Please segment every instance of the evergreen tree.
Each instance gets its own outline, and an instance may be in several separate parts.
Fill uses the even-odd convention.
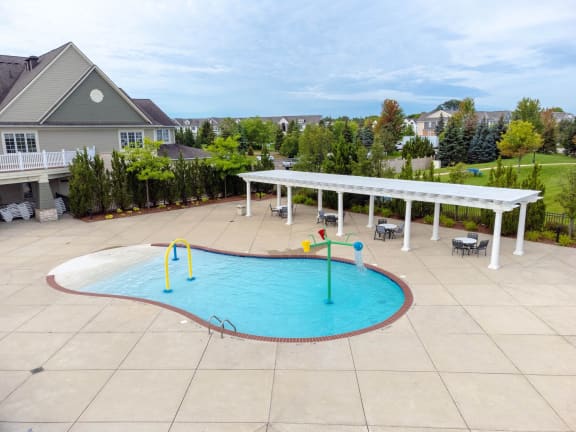
[[[109,209],[111,200],[110,193],[110,172],[105,168],[103,159],[97,154],[90,160],[90,166],[92,170],[94,183],[93,184],[93,193],[95,206],[99,211],[104,212]]]
[[[374,139],[374,134],[371,127],[370,126],[366,126],[359,129],[358,134],[358,140],[363,146],[367,147],[371,147],[373,143]]]
[[[526,222],[526,230],[541,231],[544,225],[546,214],[546,205],[543,199],[541,199],[533,203],[529,203],[527,207]],[[522,189],[537,190],[541,191],[541,196],[543,197],[545,193],[545,186],[541,179],[542,168],[539,164],[535,163],[532,168],[530,175],[525,179],[523,180],[521,185]]]
[[[507,188],[518,188],[518,176],[516,170],[511,166],[504,166],[501,159],[499,158],[495,167],[490,170],[487,186]],[[506,212],[503,213],[501,234],[507,235],[516,233],[519,214],[518,207],[512,211]],[[490,228],[494,227],[495,216],[493,211],[485,209],[482,209],[482,222]]]
[[[436,136],[440,136],[444,130],[445,128],[445,122],[444,117],[442,113],[440,113],[440,118],[437,124],[436,123],[435,132]]]
[[[413,180],[414,178],[414,174],[412,164],[412,157],[408,154],[404,164],[398,177],[399,179],[408,180]]]
[[[201,148],[208,146],[213,144],[215,138],[215,134],[213,129],[209,121],[205,121],[201,126],[198,134],[196,140],[196,147]]]
[[[484,160],[484,153],[486,142],[489,136],[490,132],[487,123],[485,119],[483,119],[477,128],[468,150],[467,162],[473,164],[475,163],[488,162]]]
[[[352,175],[359,176],[363,176],[370,177],[374,176],[372,169],[372,163],[368,155],[368,151],[364,145],[359,144],[357,147],[357,160],[352,162]]]
[[[551,154],[555,154],[556,150],[557,132],[556,123],[553,116],[553,112],[550,108],[542,112],[541,118],[543,126],[542,131],[542,140],[543,144],[541,149],[539,151],[543,153]]]
[[[274,147],[276,152],[279,152],[281,148],[283,142],[284,136],[282,129],[278,126],[276,129]]]
[[[560,193],[558,201],[564,209],[565,212],[569,219],[569,236],[572,238],[574,234],[574,224],[576,217],[576,169],[571,169],[566,177],[565,181],[562,185],[561,193]]]
[[[433,147],[430,141],[424,137],[416,136],[406,142],[406,143],[402,149],[402,158],[405,159],[409,156],[412,158],[421,158],[434,156],[435,152]]]
[[[93,171],[91,167],[91,161],[85,147],[83,152],[78,152],[74,158],[70,166],[69,196],[70,198],[70,209],[73,215],[80,218],[92,213],[94,201],[94,186],[95,180]]]
[[[178,158],[173,164],[174,180],[174,193],[177,199],[185,203],[187,202],[192,193],[192,184],[190,176],[190,171],[189,162],[184,159],[181,152]]]
[[[461,131],[456,122],[449,120],[443,136],[439,143],[438,157],[441,161],[443,166],[449,166],[454,164],[463,160],[461,148]]]
[[[125,210],[129,208],[132,202],[129,190],[128,175],[126,161],[123,153],[113,150],[112,155],[111,166],[112,170],[111,175],[111,191],[112,199],[117,208],[123,209]]]
[[[480,163],[491,162],[497,159],[498,155],[497,143],[500,138],[500,134],[498,129],[496,125],[488,128],[488,133],[485,138],[481,149],[478,161]]]
[[[184,132],[183,137],[183,144],[189,147],[196,147],[194,135],[191,129],[187,128]]]
[[[184,144],[184,130],[181,128],[179,128],[175,130],[175,143],[178,144]]]

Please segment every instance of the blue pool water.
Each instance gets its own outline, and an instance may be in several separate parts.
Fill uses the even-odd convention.
[[[212,314],[230,320],[237,328],[238,332],[260,336],[284,338],[307,338],[337,335],[362,329],[382,322],[398,311],[404,303],[406,296],[398,284],[381,273],[367,269],[360,270],[353,264],[332,261],[332,304],[326,304],[327,292],[327,264],[325,260],[298,258],[268,258],[242,257],[194,249],[192,253],[194,281],[187,281],[188,269],[185,249],[178,249],[179,261],[169,260],[171,293],[165,293],[164,250],[159,248],[159,256],[125,270],[108,279],[86,286],[82,290],[86,292],[121,295],[157,301],[189,312],[204,320],[209,320]]]

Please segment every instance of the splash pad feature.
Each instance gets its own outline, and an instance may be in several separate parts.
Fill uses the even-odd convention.
[[[332,244],[346,246],[350,246],[354,248],[354,252],[355,264],[360,271],[365,269],[362,258],[362,254],[363,244],[358,241],[353,243],[334,241],[328,238],[326,229],[321,229],[317,232],[323,241],[317,243],[314,235],[310,234],[313,242],[311,244],[310,240],[304,240],[301,244],[304,252],[309,253],[312,247],[327,246],[327,297],[325,301],[326,304],[333,304],[332,295],[332,259],[331,248]],[[346,240],[351,236],[348,233]]]

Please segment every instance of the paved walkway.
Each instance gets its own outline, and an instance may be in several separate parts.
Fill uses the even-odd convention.
[[[298,205],[293,226],[286,226],[281,218],[270,216],[268,201],[254,201],[251,219],[236,215],[236,202],[89,224],[66,217],[58,222],[42,224],[21,221],[0,224],[0,431],[96,432],[105,431],[167,432],[202,431],[334,432],[479,431],[576,431],[576,250],[526,242],[526,256],[513,256],[514,239],[503,239],[500,271],[487,270],[488,258],[451,256],[451,239],[462,232],[441,228],[442,241],[430,242],[431,226],[413,225],[412,252],[400,252],[401,240],[374,241],[365,215],[347,214],[344,230],[355,233],[365,244],[364,260],[403,276],[415,294],[415,304],[406,316],[387,328],[352,338],[313,344],[280,344],[219,337],[165,309],[130,301],[83,297],[61,293],[47,286],[45,276],[52,268],[74,257],[111,247],[169,241],[181,236],[193,243],[221,249],[263,253],[296,249],[307,235],[316,230],[315,209]],[[334,254],[350,258],[350,248],[334,248]]]

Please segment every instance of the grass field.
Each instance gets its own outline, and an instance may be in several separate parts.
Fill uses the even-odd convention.
[[[544,196],[547,212],[563,213],[564,211],[558,202],[558,195],[560,194],[562,185],[568,171],[576,169],[576,159],[574,158],[562,155],[552,155],[536,154],[536,161],[542,165],[542,180],[545,185],[546,190]],[[532,168],[532,154],[525,156],[520,163],[528,166],[521,166],[519,174],[520,182],[528,176]],[[485,186],[489,178],[489,170],[482,170],[483,175],[475,177],[471,176],[467,178],[466,184]],[[497,162],[466,165],[466,167],[483,169],[494,167]],[[503,159],[504,165],[508,165],[517,166],[517,159]],[[449,176],[441,175],[440,177],[442,181],[447,181]],[[448,169],[445,168],[438,170],[438,173],[447,173]],[[567,164],[565,165],[555,165],[557,164]]]

